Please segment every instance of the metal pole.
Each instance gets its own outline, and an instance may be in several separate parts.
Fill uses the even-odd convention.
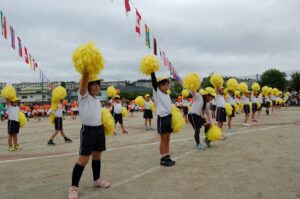
[[[44,82],[42,77],[42,102],[44,102],[44,97],[43,93],[44,87]]]

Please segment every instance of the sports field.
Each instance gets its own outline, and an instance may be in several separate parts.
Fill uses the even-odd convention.
[[[189,123],[180,134],[172,135],[171,148],[171,155],[176,161],[176,166],[169,168],[159,166],[158,136],[155,131],[145,131],[141,113],[135,113],[134,117],[125,117],[125,123],[130,135],[119,135],[107,137],[107,149],[102,158],[102,177],[112,184],[111,188],[105,190],[94,188],[92,184],[92,172],[90,164],[85,168],[80,184],[79,194],[82,198],[91,199],[95,198],[116,199],[130,198],[139,199],[186,199],[190,198],[219,199],[224,198],[237,199],[254,198],[287,199],[300,198],[300,108],[284,108],[279,112],[273,113],[268,117],[263,114],[258,123],[248,127],[242,127],[242,114],[233,119],[235,132],[226,133],[229,137],[226,141],[220,141],[212,143],[212,147],[203,151],[196,151],[191,125]],[[63,121],[66,135],[73,139],[73,143],[68,144],[63,142],[63,137],[55,138],[56,146],[47,146],[47,142],[54,128],[46,118],[42,121],[32,120],[20,131],[19,139],[23,148],[22,152],[7,152],[7,122],[0,122],[0,198],[6,199],[41,198],[50,198],[61,199],[66,198],[71,181],[71,173],[78,154],[79,142],[80,120],[73,121],[70,117]]]

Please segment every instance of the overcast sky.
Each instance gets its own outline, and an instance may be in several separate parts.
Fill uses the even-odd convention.
[[[217,72],[224,75],[245,76],[259,74],[273,66],[288,73],[299,70],[300,40],[300,0],[294,0],[137,0],[132,0],[149,27],[151,33],[155,35],[159,46],[165,51],[180,75],[184,75],[190,72],[196,72],[203,77],[212,72]],[[142,57],[153,52],[145,47],[144,28],[140,38],[135,32],[135,13],[132,7],[132,12],[126,18],[124,6],[124,0],[91,0],[86,1],[78,0],[0,0],[0,9],[7,18],[8,25],[12,25],[16,31],[16,35],[21,37],[23,43],[28,49],[50,80],[79,80],[79,75],[72,66],[71,56],[74,49],[83,43],[90,41],[95,42],[102,52],[106,60],[105,69],[100,76],[106,80],[134,80],[146,77],[139,73],[139,62]],[[0,34],[0,82],[39,81],[39,74],[30,70],[24,59],[19,57],[17,47],[14,51],[10,46],[10,37],[6,41]],[[166,68],[161,65],[160,74],[168,74]]]

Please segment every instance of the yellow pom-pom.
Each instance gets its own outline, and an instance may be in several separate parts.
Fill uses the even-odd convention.
[[[251,111],[252,111],[252,102],[249,102],[249,106]]]
[[[2,90],[1,94],[4,99],[8,101],[10,101],[14,98],[16,97],[16,91],[14,87],[10,85],[6,85],[8,86],[5,86]]]
[[[113,96],[117,95],[117,91],[113,86],[109,86],[107,89],[107,96],[110,97],[115,97]]]
[[[277,88],[273,88],[271,93],[272,95],[276,95],[278,93],[278,89]]]
[[[265,96],[267,94],[268,90],[268,86],[263,86],[262,88],[262,92]]]
[[[271,87],[268,87],[267,95],[268,94],[272,94],[273,90]]]
[[[208,131],[207,134],[207,139],[210,141],[215,141],[220,140],[222,136],[222,132],[220,128],[215,125],[211,125],[211,126]]]
[[[184,96],[185,98],[189,96],[189,91],[185,89],[181,91],[183,92],[181,93],[183,98]]]
[[[260,85],[257,83],[253,83],[251,87],[253,91],[257,91],[256,92],[260,90]]]
[[[200,77],[195,73],[190,73],[184,77],[183,80],[183,87],[191,91],[195,91],[199,89],[201,82]]]
[[[105,136],[106,135],[113,135],[115,128],[115,121],[111,113],[108,109],[104,108],[103,108],[101,112],[101,121],[103,125],[104,129]]]
[[[243,82],[239,84],[239,88],[240,92],[243,92],[244,93],[248,91],[248,85],[245,83]]]
[[[152,102],[150,104],[150,108],[152,112],[155,112],[156,110],[155,104]]]
[[[26,123],[27,123],[27,119],[25,115],[22,111],[19,111],[18,115],[19,123],[21,128],[25,127]]]
[[[225,108],[226,114],[227,116],[231,116],[233,111],[233,110],[232,106],[228,103],[225,103]]]
[[[55,115],[52,113],[51,112],[49,117],[50,121],[50,125],[51,123],[53,125],[55,122],[54,123],[55,119]]]
[[[234,109],[235,113],[238,113],[239,111],[239,105],[235,103],[234,105]]]
[[[228,95],[228,90],[229,92],[228,88],[225,88],[224,90],[224,94],[227,95]]]
[[[235,92],[235,96],[240,96],[240,93],[237,89]]]
[[[77,71],[81,74],[87,73],[91,75],[91,74],[98,75],[104,67],[104,58],[100,51],[97,48],[94,43],[89,42],[79,47],[74,51],[72,59],[75,67]]]
[[[155,56],[153,55],[149,55],[145,56],[141,61],[140,64],[140,72],[148,76],[152,75],[151,74],[151,73],[156,72],[159,70],[159,62]]]
[[[238,89],[239,85],[237,80],[234,78],[230,78],[229,80],[228,78],[227,85],[227,89],[234,92]]]
[[[224,81],[222,76],[219,74],[213,74],[210,78],[210,82],[215,88],[219,88],[223,86]]]
[[[259,102],[257,102],[257,108],[260,108],[261,107],[261,103]]]
[[[167,92],[168,96],[169,95],[171,94],[171,90],[168,89]]]
[[[50,109],[55,111],[56,109],[57,111],[58,107],[59,99],[57,98],[52,98],[51,103]]]
[[[64,87],[60,86],[56,87],[54,90],[53,88],[52,94],[52,98],[56,100],[60,100],[65,98],[67,95],[66,89]]]
[[[172,129],[174,133],[178,133],[184,126],[185,125],[185,121],[182,115],[180,110],[174,105],[172,107]]]
[[[136,105],[140,107],[143,107],[145,105],[145,101],[143,97],[142,96],[138,96],[137,98],[136,96],[135,103]]]
[[[122,117],[126,117],[128,113],[128,111],[126,107],[122,107]]]

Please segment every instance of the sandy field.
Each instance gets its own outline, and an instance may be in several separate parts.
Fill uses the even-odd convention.
[[[192,126],[188,124],[181,133],[172,135],[171,148],[171,155],[176,161],[176,166],[169,168],[159,166],[158,136],[155,131],[145,131],[141,113],[135,113],[134,117],[128,117],[124,120],[130,135],[107,136],[107,151],[103,154],[101,176],[112,183],[111,188],[105,190],[94,188],[92,184],[92,170],[90,164],[85,168],[80,184],[80,197],[86,199],[102,198],[109,199],[190,199],[198,198],[209,199],[257,199],[263,198],[278,199],[300,199],[300,108],[284,108],[279,112],[273,113],[268,117],[263,114],[258,123],[248,127],[242,127],[242,114],[233,119],[235,132],[226,132],[227,126],[223,128],[229,139],[212,143],[212,148],[200,152],[195,149]],[[41,121],[31,120],[18,136],[23,149],[21,152],[7,152],[7,122],[0,122],[0,199],[27,199],[44,198],[62,199],[67,198],[67,191],[71,182],[71,174],[79,149],[79,137],[80,123],[79,118],[75,121],[68,117],[64,122],[65,133],[72,139],[73,143],[64,143],[62,136],[55,138],[56,146],[47,146],[47,142],[54,128],[46,118]],[[120,133],[120,127],[116,128]]]

